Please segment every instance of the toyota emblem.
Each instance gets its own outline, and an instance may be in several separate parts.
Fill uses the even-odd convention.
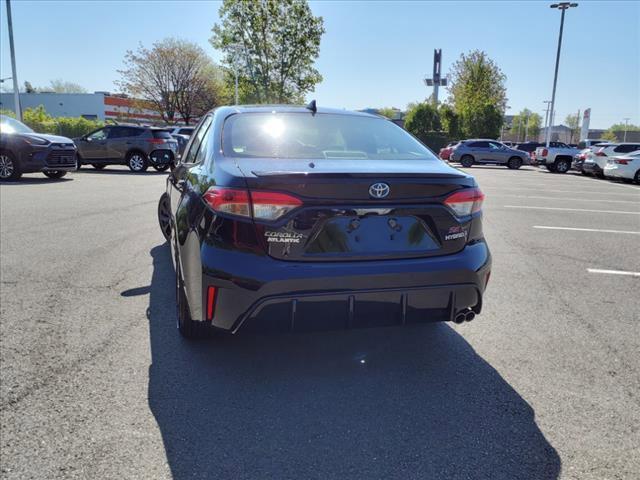
[[[388,184],[381,182],[372,184],[369,188],[369,193],[371,197],[380,199],[384,198],[388,196],[390,192],[390,188]]]

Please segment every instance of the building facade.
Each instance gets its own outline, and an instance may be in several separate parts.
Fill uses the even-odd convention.
[[[22,109],[35,108],[42,105],[48,114],[54,117],[81,117],[92,120],[112,121],[124,121],[137,123],[158,124],[164,123],[160,114],[142,102],[122,95],[113,95],[107,92],[89,93],[20,93],[20,104]],[[0,93],[0,109],[7,109],[15,112],[14,99],[13,93]]]

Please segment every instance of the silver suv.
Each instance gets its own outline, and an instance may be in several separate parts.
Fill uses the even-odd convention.
[[[461,163],[463,167],[470,167],[476,164],[493,164],[504,165],[511,169],[518,169],[524,164],[528,163],[528,156],[527,152],[522,151],[511,148],[495,140],[487,139],[471,139],[462,141],[453,148],[449,161]]]
[[[150,166],[159,171],[164,171],[174,164],[178,154],[178,141],[163,129],[124,125],[109,125],[74,140],[78,150],[78,168],[83,164],[90,164],[97,169],[101,169],[110,164],[125,164],[134,172],[143,172]]]

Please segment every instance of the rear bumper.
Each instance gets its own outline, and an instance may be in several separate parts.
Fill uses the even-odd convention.
[[[593,173],[597,174],[602,173],[602,170],[598,164],[593,162],[584,162],[582,165],[582,171],[589,173]]]
[[[491,267],[491,255],[485,242],[478,242],[453,255],[420,259],[319,263],[285,262],[238,252],[220,251],[204,244],[201,251],[204,271],[203,282],[203,300],[209,285],[217,287],[216,305],[212,323],[214,327],[234,333],[241,329],[309,331],[451,320],[461,310],[470,308],[479,313],[482,306],[482,299]]]

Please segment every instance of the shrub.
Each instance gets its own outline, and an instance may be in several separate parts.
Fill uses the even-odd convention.
[[[81,117],[53,117],[48,114],[42,105],[35,108],[27,108],[23,113],[23,122],[37,133],[46,133],[64,136],[70,138],[79,137],[105,125],[100,121],[88,120]]]
[[[405,119],[405,128],[411,133],[422,140],[429,132],[437,131],[441,131],[441,122],[436,108],[429,104],[421,103],[411,107],[407,113]]]

